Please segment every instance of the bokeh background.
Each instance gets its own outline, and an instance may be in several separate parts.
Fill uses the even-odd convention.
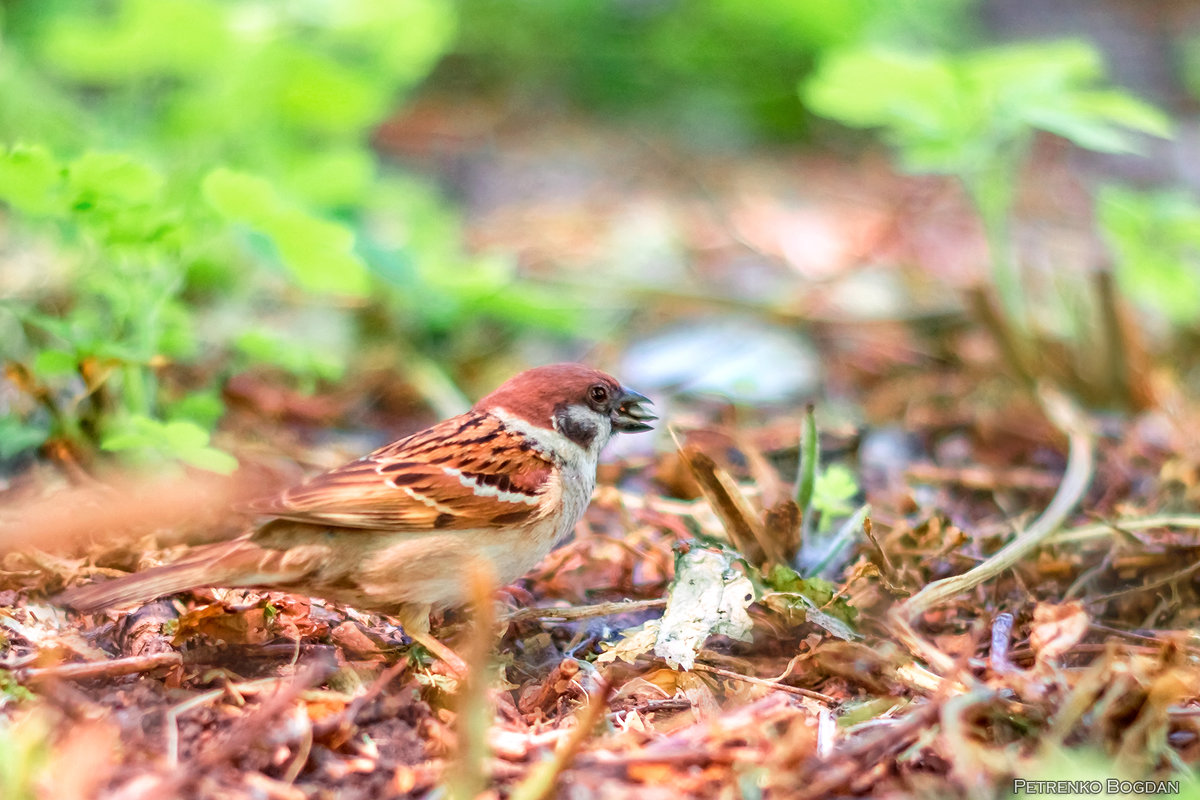
[[[0,344],[8,371],[0,386],[0,455],[12,470],[51,450],[87,461],[102,451],[136,463],[166,458],[227,472],[236,444],[211,439],[242,405],[308,423],[416,425],[455,411],[520,367],[558,359],[591,360],[657,397],[708,396],[750,412],[790,407],[817,394],[835,404],[897,374],[966,363],[1029,385],[1047,376],[1104,408],[1146,404],[1145,375],[1158,357],[1196,379],[1190,353],[1200,312],[1200,207],[1196,203],[1196,100],[1200,87],[1200,10],[1195,3],[969,0],[738,3],[731,0],[508,2],[457,0],[233,3],[216,0],[6,1],[0,45]]]
[[[1018,778],[1173,778],[1193,797],[1200,752],[1200,571],[1200,404],[1200,2],[1159,0],[0,0],[0,797],[552,797],[750,797],[999,797]],[[62,589],[160,564],[190,545],[246,530],[235,496],[308,476],[456,412],[523,367],[561,360],[589,361],[653,398],[662,421],[653,433],[619,437],[601,464],[597,493],[576,532],[508,592],[491,678],[459,686],[389,621],[300,595],[210,587],[122,614],[64,612],[53,600]],[[688,586],[687,553],[743,614],[681,599],[677,618],[698,637],[678,662],[651,653],[660,606]],[[473,636],[479,677],[492,638],[485,622]]]

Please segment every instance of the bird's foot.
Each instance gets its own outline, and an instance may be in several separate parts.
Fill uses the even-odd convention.
[[[446,645],[428,633],[418,632],[408,633],[409,638],[420,645],[446,665],[457,679],[465,679],[469,674],[470,670],[464,659]]]

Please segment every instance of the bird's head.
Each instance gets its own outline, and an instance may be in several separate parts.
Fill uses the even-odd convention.
[[[555,431],[586,450],[599,449],[615,432],[635,432],[651,430],[649,422],[658,418],[643,405],[650,402],[645,396],[620,384],[615,378],[603,372],[580,364],[562,363],[533,368],[516,375],[477,403],[474,410],[493,413],[498,410],[536,427]]]

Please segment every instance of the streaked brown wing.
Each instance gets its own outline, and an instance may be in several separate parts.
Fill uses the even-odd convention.
[[[488,413],[469,412],[384,447],[359,460],[327,472],[253,507],[257,511],[293,520],[352,528],[402,531],[471,529],[501,526],[528,521],[557,504],[552,495],[560,490],[552,462]]]

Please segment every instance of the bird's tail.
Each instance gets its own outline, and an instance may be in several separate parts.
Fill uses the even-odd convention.
[[[246,587],[299,577],[284,573],[263,575],[261,549],[244,538],[229,542],[224,542],[198,548],[180,561],[115,579],[72,588],[52,598],[56,604],[82,611],[92,611],[107,607],[121,608],[142,604],[160,597],[192,589],[211,586],[232,587]]]

